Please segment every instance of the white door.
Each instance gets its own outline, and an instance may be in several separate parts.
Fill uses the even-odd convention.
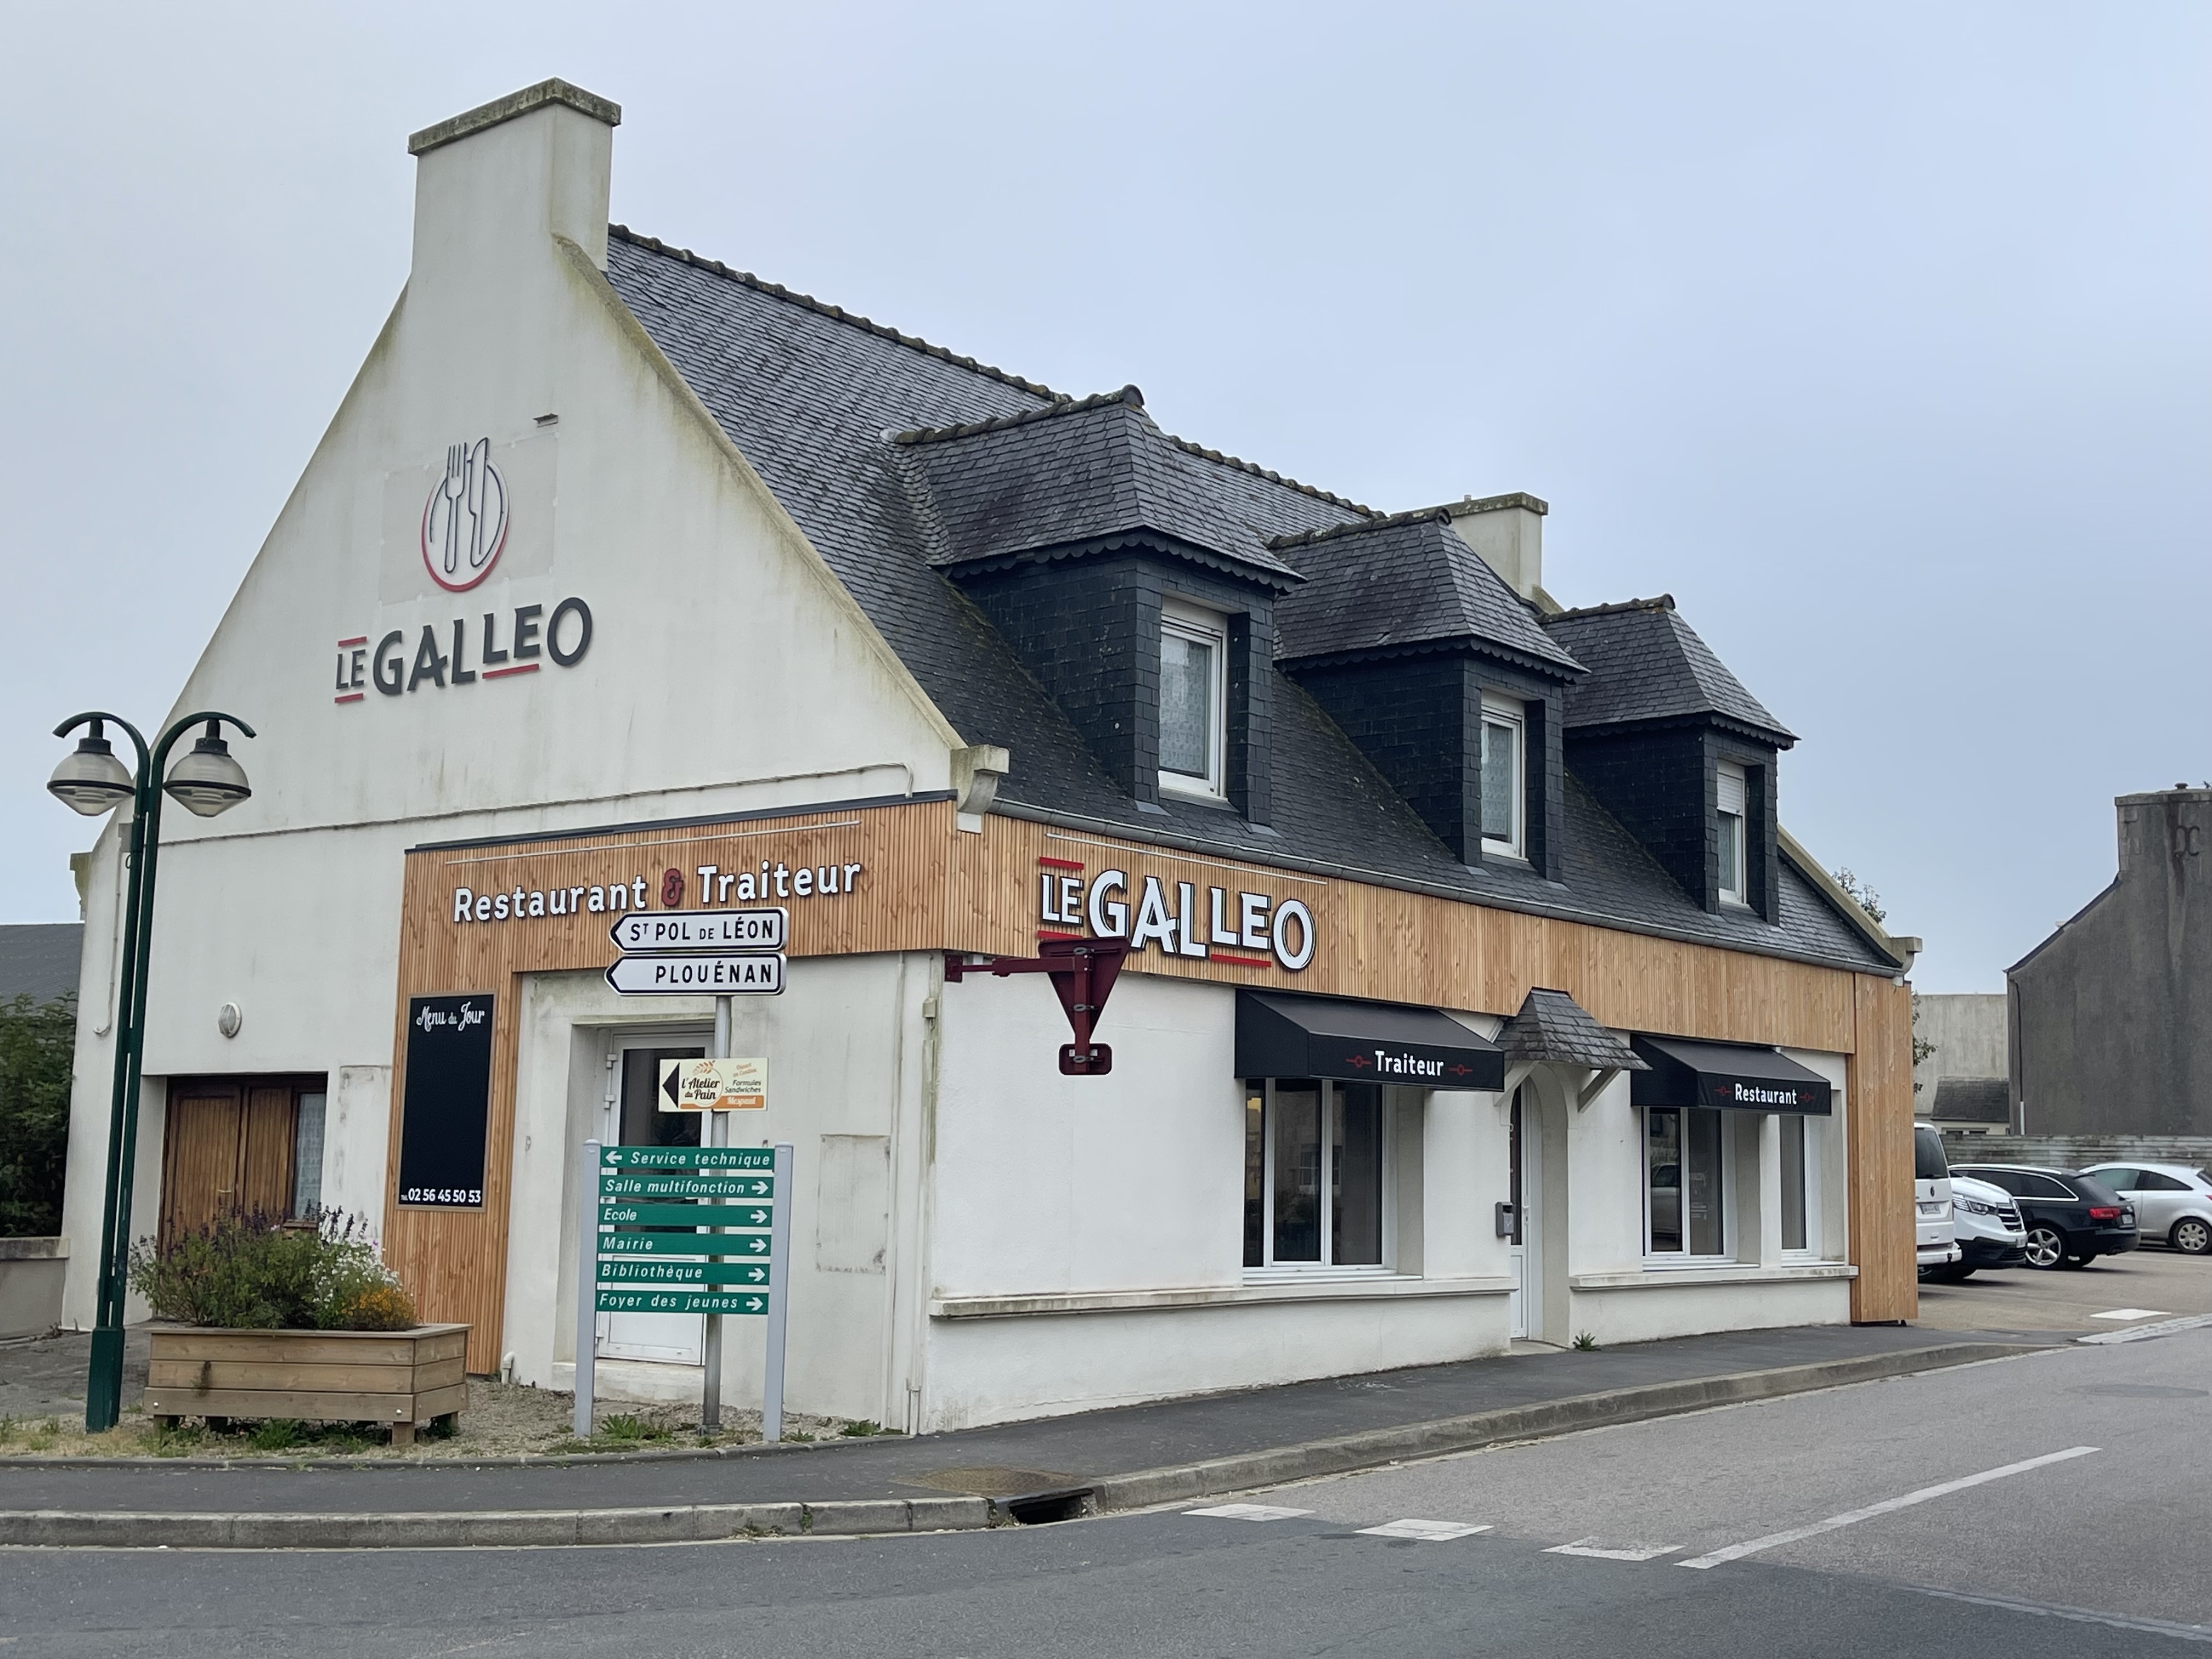
[[[702,1113],[659,1113],[656,1103],[661,1060],[704,1057],[706,1044],[617,1038],[600,1138],[623,1145],[698,1145]],[[696,1365],[703,1363],[704,1321],[700,1314],[599,1313],[597,1317],[599,1357]]]
[[[1537,1294],[1536,1242],[1540,1236],[1529,1203],[1540,1188],[1534,1165],[1540,1139],[1525,1084],[1516,1091],[1510,1109],[1509,1163],[1509,1194],[1513,1227],[1509,1247],[1510,1273],[1513,1285],[1509,1293],[1510,1335],[1516,1340],[1530,1337]]]

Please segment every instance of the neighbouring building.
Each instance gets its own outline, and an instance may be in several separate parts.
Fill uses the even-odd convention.
[[[2002,993],[1984,994],[1916,994],[1913,999],[1914,1037],[1932,1048],[1914,1065],[1915,1115],[1948,1133],[2004,1134],[2010,1124],[2008,1070],[2008,997]]]
[[[2112,884],[2008,972],[2014,1125],[2017,1133],[2037,1137],[2212,1135],[2212,885],[2202,860],[2212,836],[2212,787],[2172,789],[2118,797],[2118,871]]]
[[[79,988],[83,927],[82,923],[0,924],[0,1003],[27,995],[37,1002],[48,1002]]]
[[[1887,936],[1783,830],[1778,760],[1796,741],[1663,599],[1565,611],[1542,586],[1543,501],[1517,493],[1385,514],[1164,432],[1134,388],[1073,398],[607,222],[615,106],[556,81],[420,132],[413,264],[406,288],[183,692],[253,721],[252,800],[218,821],[177,817],[162,860],[140,1114],[137,1231],[196,1225],[227,1203],[367,1212],[427,1317],[470,1321],[469,1369],[562,1387],[589,1340],[605,1394],[696,1398],[703,1348],[697,1316],[573,1313],[582,1145],[697,1135],[657,1106],[659,1061],[702,1050],[712,1000],[619,994],[610,927],[641,913],[781,906],[791,935],[781,994],[736,997],[734,1053],[768,1060],[770,1109],[742,1132],[796,1147],[789,1394],[793,1407],[920,1431],[1498,1352],[1522,1334],[1555,1344],[1913,1315],[1909,940]],[[1042,976],[948,975],[947,967],[1094,936],[1131,947],[1099,1025],[1110,1073],[1063,1075],[1069,1021]],[[70,1192],[72,1231],[96,1231],[111,1054],[83,1025]],[[116,955],[114,829],[91,857],[85,1006],[100,1001]],[[730,1341],[725,1398],[759,1388],[757,1344]],[[76,1263],[69,1309],[89,1320],[90,1272]]]

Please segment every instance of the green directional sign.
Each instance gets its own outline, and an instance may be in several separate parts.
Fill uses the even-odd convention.
[[[638,1198],[764,1199],[769,1196],[773,1178],[734,1174],[670,1172],[601,1175],[600,1194],[603,1199]]]
[[[602,1170],[676,1170],[736,1171],[767,1171],[774,1170],[773,1149],[767,1147],[738,1147],[610,1146],[601,1148]]]
[[[599,1207],[599,1222],[605,1227],[681,1227],[764,1228],[769,1225],[773,1210],[768,1203],[698,1205],[640,1202],[602,1202]]]
[[[770,1250],[770,1237],[764,1233],[704,1235],[696,1232],[631,1233],[603,1232],[599,1234],[598,1249],[600,1258],[629,1255],[677,1256],[717,1255],[746,1260],[767,1257]]]
[[[640,1312],[733,1315],[766,1315],[769,1298],[764,1294],[750,1294],[741,1291],[693,1290],[625,1290],[601,1287],[596,1292],[596,1310],[600,1312]]]
[[[764,1287],[769,1283],[770,1269],[767,1261],[714,1262],[695,1261],[625,1260],[602,1259],[598,1262],[597,1282],[602,1284],[646,1284],[672,1286],[729,1285]]]

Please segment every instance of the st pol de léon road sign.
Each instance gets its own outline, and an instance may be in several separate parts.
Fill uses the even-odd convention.
[[[628,914],[610,929],[611,940],[625,953],[605,972],[609,986],[622,994],[780,994],[784,988],[785,957],[781,953],[787,936],[787,912],[780,906],[714,911],[676,911]]]

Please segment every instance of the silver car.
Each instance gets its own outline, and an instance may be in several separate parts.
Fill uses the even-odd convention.
[[[2175,1164],[2130,1162],[2094,1165],[2079,1172],[2102,1183],[2133,1203],[2142,1234],[2147,1239],[2159,1239],[2181,1253],[2201,1255],[2212,1252],[2212,1174],[2202,1169]]]

